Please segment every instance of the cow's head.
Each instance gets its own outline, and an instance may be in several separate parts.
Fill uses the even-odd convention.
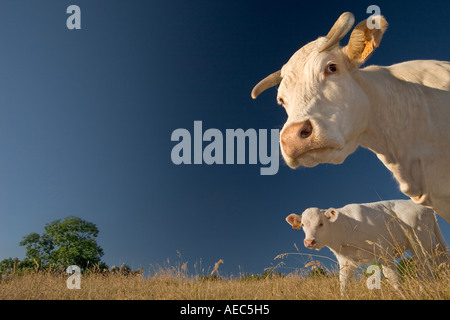
[[[286,221],[295,229],[303,228],[305,234],[304,245],[309,248],[318,250],[329,243],[331,241],[332,233],[330,229],[332,225],[337,219],[339,215],[338,211],[333,208],[327,210],[323,210],[316,208],[308,208],[300,215],[295,214],[293,213],[286,217]]]
[[[340,16],[326,37],[320,37],[316,40],[309,43],[296,52],[280,70],[270,75],[258,83],[252,91],[252,96],[254,100],[262,91],[279,84],[277,100],[286,110],[288,118],[280,134],[280,141],[282,154],[286,162],[292,169],[301,165],[311,167],[321,163],[342,163],[348,155],[355,151],[359,143],[359,138],[364,131],[369,120],[369,111],[370,103],[368,97],[355,79],[359,67],[380,43],[383,34],[387,27],[387,23],[383,16],[371,17],[376,21],[375,28],[371,29],[365,20],[358,24],[352,32],[347,46],[341,47],[338,42],[350,31],[354,23],[354,15],[348,12]]]

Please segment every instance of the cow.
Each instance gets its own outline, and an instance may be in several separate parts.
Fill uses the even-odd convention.
[[[283,157],[288,166],[295,169],[300,166],[312,167],[322,163],[340,164],[360,146],[370,149],[393,174],[401,191],[416,203],[431,207],[449,223],[450,219],[450,62],[431,60],[409,61],[388,66],[371,66],[360,68],[379,45],[388,24],[385,18],[379,15],[369,18],[378,21],[374,27],[365,20],[356,25],[346,46],[342,47],[338,43],[351,29],[354,23],[353,13],[347,12],[340,16],[328,34],[307,44],[297,51],[281,69],[266,77],[255,86],[251,94],[254,99],[265,90],[279,84],[277,100],[286,110],[288,118],[280,133],[280,146]]]
[[[383,272],[395,289],[399,290],[399,277],[396,270],[395,258],[401,257],[408,249],[411,253],[412,258],[416,260],[424,267],[426,275],[433,276],[434,269],[444,262],[448,261],[447,245],[442,235],[433,210],[429,208],[416,204],[410,200],[392,200],[369,203],[357,204],[350,204],[338,209],[331,208],[324,210],[317,208],[308,208],[300,215],[293,213],[286,217],[286,221],[295,229],[303,228],[305,235],[304,244],[307,248],[319,250],[324,246],[328,247],[337,258],[340,268],[339,276],[341,289],[341,293],[345,292],[346,285],[353,272],[354,268],[378,259],[381,263]]]

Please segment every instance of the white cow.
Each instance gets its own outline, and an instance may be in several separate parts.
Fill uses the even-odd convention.
[[[434,268],[448,259],[447,246],[440,230],[433,210],[415,203],[409,200],[392,200],[361,204],[350,204],[339,209],[322,210],[317,208],[307,208],[301,216],[293,213],[285,219],[294,229],[300,229],[302,226],[305,233],[304,245],[309,248],[318,250],[325,246],[329,248],[335,255],[340,265],[340,275],[341,293],[345,290],[346,284],[355,267],[378,259],[382,264],[383,273],[392,283],[397,290],[399,281],[397,276],[395,258],[401,256],[405,251],[410,250],[412,257],[418,261],[428,274],[432,274]]]
[[[326,37],[320,37],[298,50],[280,70],[270,75],[258,83],[252,91],[252,97],[256,98],[264,90],[279,84],[277,100],[287,111],[288,118],[280,134],[281,151],[286,163],[293,168],[300,166],[312,167],[320,163],[340,164],[360,145],[373,151],[395,177],[399,184],[400,190],[417,203],[432,207],[450,223],[450,62],[425,60],[405,62],[386,67],[374,66],[359,68],[379,45],[388,24],[383,16],[375,16],[378,26],[370,30],[365,20],[358,24],[352,32],[347,46],[341,47],[338,42],[350,31],[354,23],[354,16],[348,12],[341,15]]]

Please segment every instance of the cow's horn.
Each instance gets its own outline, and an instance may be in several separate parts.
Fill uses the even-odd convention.
[[[271,74],[259,82],[253,89],[251,93],[251,98],[256,99],[259,94],[268,89],[280,83],[282,79],[281,76],[281,70],[280,70]]]
[[[340,16],[331,29],[326,37],[328,40],[319,50],[319,52],[325,51],[336,44],[349,32],[353,25],[355,21],[353,14],[349,12],[345,12]]]

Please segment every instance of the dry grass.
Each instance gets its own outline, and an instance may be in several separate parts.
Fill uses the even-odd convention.
[[[297,252],[281,254],[274,258],[279,261],[277,266],[271,268],[267,277],[242,275],[237,278],[222,276],[219,271],[222,260],[217,261],[211,272],[205,272],[201,265],[193,264],[193,273],[188,270],[188,262],[183,262],[180,252],[179,257],[181,261],[172,266],[169,261],[162,267],[152,267],[147,276],[134,273],[127,275],[115,273],[101,273],[100,270],[87,271],[81,275],[81,289],[67,289],[68,274],[62,273],[43,271],[9,275],[0,279],[0,300],[154,300],[337,300],[341,299],[354,300],[450,300],[450,270],[448,262],[436,264],[440,257],[448,258],[447,252],[437,251],[432,256],[426,255],[423,263],[416,263],[410,275],[403,276],[400,291],[396,291],[386,279],[381,280],[381,289],[368,289],[366,277],[361,273],[348,283],[345,295],[341,297],[338,270],[325,270],[325,272],[316,272],[311,277],[311,271],[324,267],[314,260],[320,255],[308,255],[308,261],[303,261],[304,269],[297,269],[286,275],[275,272],[285,267],[285,260],[287,256],[304,257],[297,247]],[[432,270],[436,277],[418,277],[422,270]]]
[[[440,277],[435,280],[422,280],[412,277],[405,278],[402,283],[401,294],[395,291],[386,280],[381,281],[381,289],[367,289],[365,277],[355,278],[349,285],[345,296],[341,297],[339,293],[339,281],[337,276],[324,276],[306,277],[304,271],[282,276],[269,277],[262,279],[249,278],[225,279],[212,276],[207,277],[187,275],[187,269],[182,267],[161,268],[151,276],[134,275],[128,276],[117,274],[84,273],[81,277],[81,289],[68,290],[66,283],[68,276],[64,274],[58,275],[48,272],[40,272],[21,275],[14,275],[0,282],[0,299],[30,300],[41,299],[64,300],[126,300],[130,299],[137,300],[149,299],[154,300],[269,300],[364,299],[368,300],[381,299],[450,299],[450,274],[448,270],[440,273]]]

